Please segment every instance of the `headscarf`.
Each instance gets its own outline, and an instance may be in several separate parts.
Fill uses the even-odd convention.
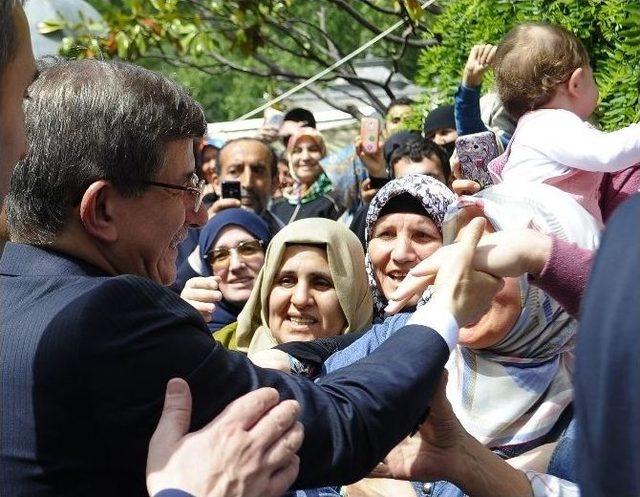
[[[293,151],[297,143],[303,138],[310,138],[316,143],[320,150],[322,157],[326,156],[326,147],[323,136],[315,128],[307,127],[302,127],[294,134],[290,138],[288,142],[286,151],[290,174],[294,180],[294,185],[283,190],[283,195],[290,204],[303,204],[308,203],[325,194],[329,194],[333,189],[331,181],[320,165],[320,173],[312,185],[305,189],[305,185],[301,182],[294,170],[292,159]]]
[[[309,218],[296,221],[283,228],[272,240],[266,253],[265,262],[258,276],[249,300],[238,317],[237,338],[238,350],[251,353],[273,347],[278,343],[268,326],[268,303],[274,280],[281,265],[287,246],[299,244],[317,244],[326,248],[328,263],[339,303],[346,318],[347,324],[340,334],[366,329],[371,321],[373,307],[364,266],[364,255],[361,244],[355,235],[344,225],[331,220],[320,218]]]
[[[269,243],[271,238],[268,227],[264,220],[254,213],[240,208],[234,208],[221,211],[208,221],[200,232],[199,243],[199,252],[203,276],[212,276],[211,268],[206,260],[206,256],[213,248],[222,230],[229,226],[237,226],[245,230],[257,239],[263,241],[265,248]],[[228,301],[224,299],[217,303],[211,320],[208,324],[210,331],[216,331],[232,322],[236,321],[242,307]]]
[[[455,348],[446,366],[450,373],[447,394],[457,416],[468,431],[483,444],[494,447],[529,443],[549,433],[573,398],[572,377],[574,340],[577,324],[556,301],[531,284],[526,275],[519,279],[522,311],[515,324],[502,340],[489,348],[475,351],[462,347]],[[466,207],[477,206],[496,230],[532,228],[578,244],[584,248],[596,248],[600,232],[593,218],[567,194],[553,187],[542,184],[511,185],[501,184],[486,189],[473,196],[462,196],[447,210],[443,231],[445,244],[451,243],[457,230],[458,216]]]
[[[365,235],[367,247],[370,241],[372,233],[382,211],[393,198],[407,193],[418,200],[424,209],[424,215],[433,221],[441,232],[443,222],[448,206],[455,201],[455,195],[440,181],[432,177],[424,175],[410,175],[399,179],[394,179],[381,188],[372,200],[367,213]],[[373,298],[375,316],[381,316],[388,302],[378,286],[368,252],[365,259],[366,269]],[[414,205],[407,205],[407,212],[414,211]]]

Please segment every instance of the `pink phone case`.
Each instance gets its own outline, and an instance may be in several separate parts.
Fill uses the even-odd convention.
[[[494,183],[487,169],[488,163],[499,155],[496,139],[496,135],[490,131],[466,135],[457,138],[455,145],[464,178],[478,182],[482,188],[490,186]]]
[[[363,150],[370,155],[378,151],[378,142],[380,130],[380,126],[379,122],[376,118],[366,117],[361,120],[361,135]]]

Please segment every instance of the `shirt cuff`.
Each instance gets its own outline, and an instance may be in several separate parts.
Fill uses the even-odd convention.
[[[461,82],[460,87],[461,92],[463,92],[474,93],[479,94],[481,90],[481,85],[475,86],[468,86]]]
[[[531,484],[533,495],[535,497],[580,497],[580,492],[577,484],[558,478],[548,474],[543,474],[528,470],[523,471]]]
[[[432,329],[442,337],[446,343],[451,353],[458,343],[459,335],[459,326],[452,314],[446,310],[427,303],[416,310],[408,320],[406,324],[415,324],[428,327]]]
[[[164,489],[155,494],[153,497],[194,497],[193,495],[189,493],[179,489]]]

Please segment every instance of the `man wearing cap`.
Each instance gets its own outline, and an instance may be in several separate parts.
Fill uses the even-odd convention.
[[[434,141],[437,144],[444,148],[449,158],[453,153],[455,146],[455,140],[459,137],[457,133],[453,105],[445,105],[433,109],[425,118],[423,124],[423,136]]]

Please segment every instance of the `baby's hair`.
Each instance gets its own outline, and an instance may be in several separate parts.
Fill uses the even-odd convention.
[[[497,50],[494,61],[494,72],[497,91],[506,110],[513,118],[518,119],[527,112],[545,105],[553,96],[558,85],[568,80],[573,72],[578,68],[589,65],[589,57],[584,46],[577,37],[561,26],[543,23],[525,23],[512,28],[504,38]]]

